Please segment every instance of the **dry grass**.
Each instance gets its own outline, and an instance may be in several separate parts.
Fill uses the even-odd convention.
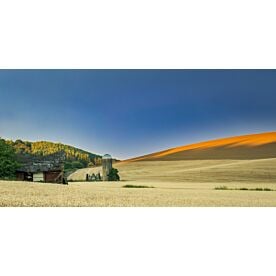
[[[103,207],[116,206],[162,206],[257,206],[276,206],[276,196],[275,192],[263,191],[246,191],[232,190],[220,191],[214,190],[214,186],[221,183],[212,184],[208,183],[182,183],[174,184],[163,182],[154,182],[154,189],[146,189],[136,188],[128,189],[121,187],[124,185],[140,185],[147,186],[153,184],[148,182],[132,182],[110,183],[106,182],[98,183],[73,183],[69,185],[61,185],[49,184],[0,181],[0,205],[3,206],[95,206]]]
[[[244,187],[249,189],[260,188],[276,189],[276,159],[266,159],[262,160],[215,160],[193,161],[147,161],[116,164],[123,181],[119,182],[75,182],[68,185],[0,181],[0,206],[102,206],[106,207],[113,206],[276,206],[276,191],[217,190],[214,188],[220,186],[226,186],[232,189]],[[86,174],[99,169],[98,168],[81,170],[72,175],[72,178],[81,180]],[[153,186],[154,189],[133,188],[127,189],[122,187],[126,185],[139,186]]]
[[[249,184],[262,183],[276,183],[276,158],[270,159],[242,160],[198,160],[176,161],[144,161],[120,163],[114,165],[119,171],[122,180],[129,181],[138,181],[182,183],[224,183],[243,183],[245,182]],[[70,176],[71,179],[76,180],[85,180],[87,173],[91,174],[99,171],[99,168],[92,168],[90,169],[83,169],[79,170]]]

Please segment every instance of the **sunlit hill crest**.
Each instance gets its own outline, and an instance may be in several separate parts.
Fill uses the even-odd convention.
[[[232,137],[213,140],[192,144],[173,148],[128,160],[129,161],[152,160],[150,161],[159,160],[182,160],[189,159],[187,160],[196,159],[244,159],[267,158],[276,157],[276,132],[267,132],[269,133],[252,134]]]

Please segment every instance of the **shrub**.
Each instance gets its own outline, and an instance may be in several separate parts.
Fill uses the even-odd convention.
[[[216,190],[234,190],[249,191],[276,191],[276,190],[275,190],[268,188],[249,188],[251,189],[243,187],[241,188],[229,188],[226,186],[220,186],[218,187],[213,188]]]
[[[125,185],[121,187],[126,188],[155,188],[153,186],[149,186],[137,185]]]
[[[113,167],[108,175],[108,180],[111,181],[120,181],[120,177],[118,173],[118,170],[114,168]]]
[[[218,186],[220,187],[215,187],[215,190],[228,190],[228,187],[226,186]]]

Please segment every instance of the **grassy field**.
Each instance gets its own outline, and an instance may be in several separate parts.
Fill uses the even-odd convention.
[[[187,183],[235,183],[238,185],[245,183],[248,185],[257,183],[261,185],[265,183],[271,184],[276,183],[276,158],[272,158],[270,159],[240,160],[198,160],[176,161],[150,161],[128,162],[117,163],[113,166],[119,170],[122,180],[129,181],[139,181],[177,183],[181,185]],[[80,169],[70,176],[70,179],[77,180],[85,180],[86,174],[90,174],[100,172],[102,168],[92,168],[88,169]]]
[[[116,206],[188,206],[276,206],[276,191],[224,190],[215,190],[216,187],[225,186],[231,189],[242,188],[247,188],[251,189],[262,188],[276,189],[276,158],[271,159],[243,160],[165,161],[147,161],[119,163],[115,165],[119,170],[123,182],[72,182],[67,185],[62,185],[38,183],[14,182],[0,181],[0,206],[101,206],[105,207]],[[76,181],[85,179],[86,173],[98,172],[99,168],[79,170],[70,177]],[[137,188],[133,186],[140,186],[143,188]]]
[[[243,206],[276,206],[276,192],[272,191],[250,191],[228,190],[214,190],[215,186],[223,184],[221,183],[178,183],[156,182],[152,183],[137,181],[129,181],[117,183],[89,183],[79,182],[68,185],[45,184],[39,183],[7,182],[0,181],[0,206],[72,206],[98,206],[102,207],[117,206],[141,206],[145,207],[150,206]],[[126,185],[131,185],[148,186],[149,184],[155,188],[122,188]],[[267,187],[274,187],[275,185],[271,184],[269,185],[256,185],[256,187],[264,186]],[[252,184],[244,184],[241,186],[252,186]]]

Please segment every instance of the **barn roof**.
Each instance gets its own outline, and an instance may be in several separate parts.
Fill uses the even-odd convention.
[[[61,153],[57,153],[59,154],[54,154],[45,156],[39,155],[33,156],[35,155],[28,155],[26,154],[19,156],[18,160],[21,165],[21,167],[17,169],[17,171],[22,172],[28,172],[32,173],[39,172],[56,171],[63,170],[63,165],[65,158],[65,154]]]

